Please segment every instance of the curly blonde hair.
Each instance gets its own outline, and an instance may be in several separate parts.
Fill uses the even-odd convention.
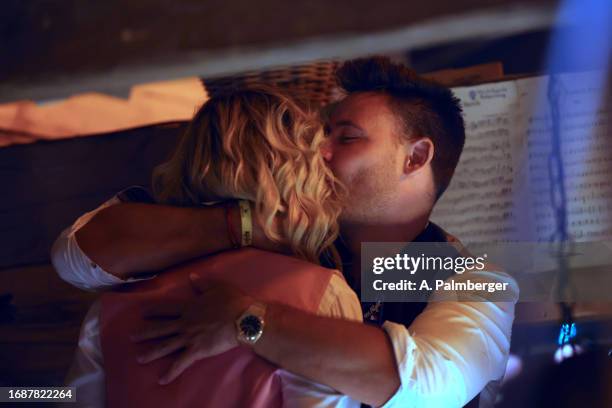
[[[152,184],[156,200],[160,203],[183,206],[197,206],[205,202],[233,199],[245,199],[254,202],[254,216],[267,238],[275,242],[288,244],[296,255],[317,264],[322,255],[327,255],[340,268],[339,257],[333,246],[339,228],[337,220],[341,211],[344,189],[325,164],[319,150],[324,137],[322,125],[318,115],[302,107],[278,90],[263,85],[246,89],[210,98],[198,111],[182,137],[172,158],[154,169]]]

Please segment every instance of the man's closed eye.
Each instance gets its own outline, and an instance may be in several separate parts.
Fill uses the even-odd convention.
[[[340,142],[343,144],[351,143],[356,141],[360,139],[360,137],[352,136],[343,136],[341,137],[340,138]]]

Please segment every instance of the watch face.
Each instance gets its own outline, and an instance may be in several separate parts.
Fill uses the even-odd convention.
[[[248,315],[243,318],[240,322],[240,328],[242,333],[247,340],[252,341],[256,340],[259,335],[261,334],[262,330],[262,324],[259,318],[252,315]]]

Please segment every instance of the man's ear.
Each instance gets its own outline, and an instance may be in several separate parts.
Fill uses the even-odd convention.
[[[408,144],[408,147],[404,165],[404,175],[410,175],[429,165],[434,156],[434,145],[430,138],[423,137],[411,140]]]

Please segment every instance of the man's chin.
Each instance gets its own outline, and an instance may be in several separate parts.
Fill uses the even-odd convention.
[[[338,219],[339,224],[341,227],[344,226],[364,224],[368,223],[367,222],[369,217],[365,214],[353,210],[355,209],[348,209],[350,210],[345,209],[341,214]]]
[[[338,221],[340,227],[345,226],[348,224],[352,224],[353,222],[352,218],[350,215],[346,215],[344,212],[339,216]]]

